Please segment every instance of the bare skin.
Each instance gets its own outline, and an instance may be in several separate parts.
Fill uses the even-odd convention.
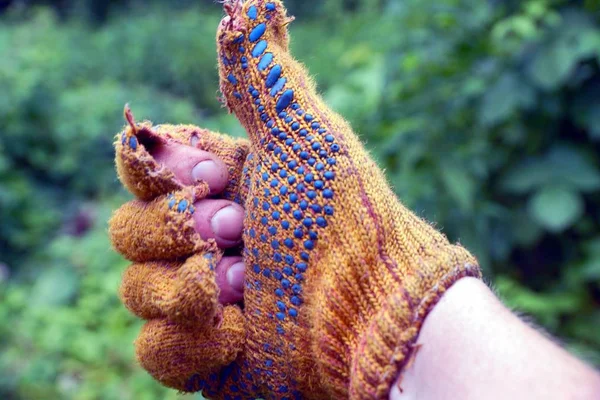
[[[153,150],[153,155],[157,161],[163,164],[173,172],[182,183],[191,184],[196,181],[202,180],[208,183],[214,198],[204,199],[194,204],[197,211],[194,215],[196,229],[203,239],[214,238],[221,249],[230,249],[240,244],[242,236],[244,212],[243,208],[236,203],[218,198],[219,193],[225,188],[229,179],[227,169],[224,163],[213,154],[189,146],[179,145],[158,147]],[[216,269],[217,281],[221,291],[219,299],[221,303],[226,304],[239,302],[243,300],[244,267],[241,254],[223,257]]]
[[[390,400],[467,399],[600,399],[600,374],[522,321],[507,309],[484,283],[472,278],[463,278],[450,289],[426,319],[418,339],[419,349],[414,361],[398,380],[390,393]],[[196,229],[204,239],[215,238],[221,248],[228,249],[239,245],[242,235],[244,211],[239,205],[217,197],[229,181],[226,166],[213,154],[183,145],[156,148],[154,157],[174,172],[181,181],[191,183],[200,179],[208,182],[214,197],[196,203]],[[223,304],[243,301],[244,266],[241,254],[223,258],[217,267],[217,282],[221,290],[220,300]]]
[[[536,330],[522,321],[505,307],[484,283],[473,278],[463,278],[448,291],[426,319],[419,336],[418,342],[421,346],[413,363],[406,371],[403,378],[393,388],[390,394],[390,400],[443,399],[583,399],[600,399],[600,374],[567,352]]]

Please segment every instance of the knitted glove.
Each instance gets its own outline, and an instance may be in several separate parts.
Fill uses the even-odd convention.
[[[324,104],[304,68],[292,58],[288,50],[287,25],[290,21],[280,0],[233,0],[225,3],[227,15],[218,27],[217,40],[221,89],[226,105],[239,119],[249,134],[256,165],[251,168],[244,237],[247,270],[245,296],[246,338],[243,363],[235,368],[233,383],[217,387],[222,396],[285,398],[383,399],[388,397],[390,388],[415,354],[417,336],[425,318],[447,289],[464,276],[480,277],[480,270],[474,257],[462,247],[450,244],[444,236],[408,210],[396,199],[382,172],[371,159],[348,124]]]
[[[218,251],[193,235],[186,208],[202,189],[191,194],[171,177],[163,177],[150,160],[145,168],[139,142],[150,144],[161,137],[156,128],[131,126],[117,145],[117,161],[122,181],[142,200],[125,207],[114,217],[111,230],[116,247],[131,259],[144,264],[125,276],[123,299],[131,310],[150,321],[137,343],[142,365],[164,384],[185,391],[202,390],[204,395],[216,399],[313,399],[384,399],[416,352],[416,340],[423,321],[447,289],[462,276],[481,277],[476,260],[462,247],[450,244],[445,237],[400,204],[381,173],[347,123],[324,104],[306,71],[289,54],[286,26],[290,21],[280,0],[228,0],[224,6],[228,15],[222,20],[217,35],[221,89],[227,107],[238,117],[250,135],[250,155],[242,167],[242,157],[230,157],[233,181],[246,208],[244,236],[244,260],[247,267],[243,317],[233,305],[221,311],[216,302],[214,281],[204,254],[213,254],[209,261],[219,257]],[[203,148],[225,157],[235,153],[235,145],[228,152],[215,152],[210,139]],[[180,260],[190,257],[181,265],[148,260]],[[174,139],[190,144],[189,134]],[[248,176],[239,178],[243,167]]]
[[[192,187],[183,185],[172,172],[156,162],[150,153],[151,147],[173,143],[194,146],[216,154],[228,166],[231,179],[224,192],[224,198],[240,202],[245,196],[245,187],[240,180],[242,163],[248,152],[247,142],[212,133],[193,126],[179,125],[153,126],[149,123],[136,124],[127,107],[125,114],[129,124],[115,142],[117,171],[121,181],[137,198],[115,212],[109,223],[112,243],[119,252],[134,263],[124,274],[121,290],[122,301],[135,315],[148,320],[136,342],[136,350],[140,363],[157,379],[167,386],[194,391],[194,381],[190,382],[190,377],[208,376],[234,361],[241,351],[244,339],[244,317],[239,306],[220,307],[214,269],[222,255],[214,240],[204,241],[195,230],[192,216],[195,211],[193,204],[209,195],[209,186],[203,181]]]

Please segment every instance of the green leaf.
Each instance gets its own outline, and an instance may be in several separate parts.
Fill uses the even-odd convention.
[[[587,281],[592,282],[600,282],[600,258],[595,258],[589,260],[582,265],[580,273],[583,278]]]
[[[473,206],[474,196],[476,188],[473,178],[466,172],[464,168],[461,168],[455,165],[444,165],[441,170],[441,176],[447,190],[450,195],[459,205],[464,210],[470,210]]]
[[[41,272],[32,290],[32,304],[38,306],[48,306],[64,304],[70,301],[77,293],[79,282],[75,272],[71,269],[66,267],[52,267]]]
[[[582,248],[585,255],[582,262],[577,271],[578,275],[584,280],[590,282],[597,282],[600,286],[600,237],[586,241],[582,244]]]
[[[519,310],[539,316],[544,315],[551,315],[555,316],[562,313],[571,312],[577,310],[581,305],[581,299],[570,295],[564,292],[549,293],[537,293],[528,288],[523,286],[518,282],[506,276],[497,276],[495,283],[495,287],[502,296],[506,296],[506,301],[509,306],[518,308]]]
[[[529,206],[529,212],[535,221],[547,229],[553,232],[559,232],[569,227],[577,221],[583,213],[584,208],[582,199],[579,194],[565,187],[552,185],[544,188],[539,191],[530,199]]]
[[[597,167],[591,163],[584,153],[580,149],[570,146],[556,146],[547,155],[548,166],[554,173],[553,179],[559,180],[581,191],[594,191],[600,189],[600,173]]]
[[[518,165],[510,170],[501,181],[501,187],[508,192],[518,194],[528,193],[530,191],[538,187],[551,181],[552,175],[552,171],[544,160],[536,159],[531,160],[527,160]]]
[[[514,239],[516,243],[523,247],[530,247],[534,245],[542,235],[544,231],[540,226],[534,223],[531,223],[531,217],[523,210],[515,210],[511,215],[512,226],[519,228],[514,230]]]
[[[587,126],[590,137],[597,140],[600,139],[600,104],[595,104],[588,109],[586,114],[584,118],[585,118],[585,122]]]
[[[595,28],[586,15],[576,12],[568,12],[564,17],[564,22],[553,39],[543,45],[534,57],[533,62],[529,65],[528,72],[530,78],[542,88],[548,90],[553,90],[567,82],[576,65],[584,59],[592,57],[600,57],[600,32]]]
[[[596,140],[600,139],[600,89],[599,85],[588,85],[581,88],[583,89],[571,104],[571,111],[573,114],[576,121],[581,128],[585,129],[592,140]]]
[[[511,116],[517,109],[530,107],[533,103],[535,99],[533,90],[515,74],[508,73],[503,75],[493,84],[484,97],[479,117],[482,124],[489,126],[499,123]]]
[[[510,193],[523,194],[548,185],[559,184],[573,188],[583,192],[594,191],[600,189],[600,173],[580,149],[570,146],[560,145],[551,149],[544,157],[527,160],[513,168],[507,173],[501,183],[502,188]]]

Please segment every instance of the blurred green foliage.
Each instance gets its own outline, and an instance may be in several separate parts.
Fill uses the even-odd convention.
[[[398,195],[415,211],[433,221],[454,240],[459,240],[477,254],[491,283],[510,306],[528,314],[578,354],[600,365],[600,12],[593,1],[542,0],[506,1],[454,0],[333,0],[320,3],[289,1],[290,9],[300,18],[291,26],[294,54],[310,68],[328,102],[349,119],[385,170]],[[125,262],[111,250],[105,231],[109,212],[128,198],[117,183],[112,162],[112,136],[123,126],[122,106],[129,101],[137,117],[160,122],[193,123],[237,135],[244,134],[236,121],[222,110],[217,98],[214,33],[219,17],[218,6],[207,2],[156,2],[142,7],[125,1],[98,11],[98,1],[78,2],[72,13],[64,0],[58,8],[11,6],[0,18],[0,331],[0,397],[7,399],[166,399],[179,396],[160,387],[135,364],[132,344],[141,324],[121,307],[116,293]]]

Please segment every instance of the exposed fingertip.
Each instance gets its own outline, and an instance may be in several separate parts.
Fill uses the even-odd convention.
[[[231,205],[223,208],[215,213],[211,221],[211,226],[216,238],[220,238],[226,241],[239,242],[242,237],[244,212],[242,208],[236,204]]]
[[[227,172],[223,167],[223,165],[219,165],[212,160],[204,160],[194,166],[191,172],[192,178],[194,182],[199,182],[203,181],[208,184],[212,194],[219,193],[224,189],[227,183]]]
[[[219,302],[223,304],[231,304],[243,301],[243,297],[245,277],[245,265],[240,256],[234,256],[232,257],[224,257],[219,263],[216,268],[216,282],[220,289],[219,298]]]
[[[245,277],[245,266],[243,262],[239,262],[232,265],[228,270],[226,275],[227,281],[232,289],[238,292],[243,293],[243,288]]]
[[[152,149],[151,153],[157,161],[173,172],[179,181],[185,185],[192,185],[202,181],[207,183],[210,189],[210,194],[217,194],[223,191],[228,183],[228,170],[227,165],[214,154],[185,145],[173,143],[168,143],[165,145],[157,146]]]
[[[228,200],[216,199],[204,199],[194,203],[195,211],[193,216],[196,230],[204,240],[215,239],[219,248],[230,248],[239,245],[242,238],[243,229],[244,209],[239,205]]]

